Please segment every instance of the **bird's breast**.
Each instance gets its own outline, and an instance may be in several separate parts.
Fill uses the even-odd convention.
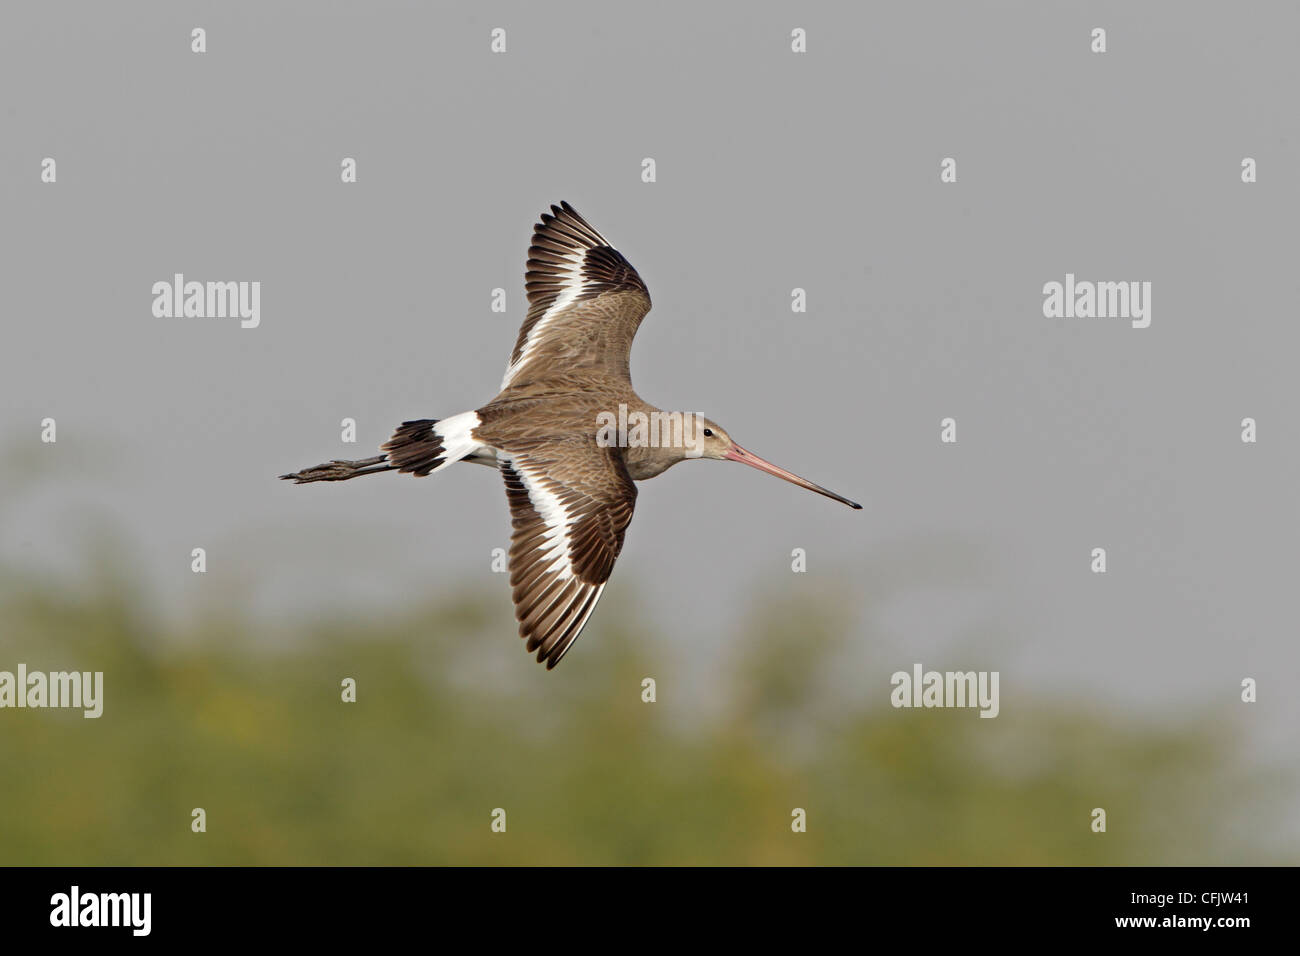
[[[666,455],[663,448],[630,447],[625,450],[625,460],[629,475],[635,480],[640,481],[655,477],[665,471],[679,460],[679,457]]]

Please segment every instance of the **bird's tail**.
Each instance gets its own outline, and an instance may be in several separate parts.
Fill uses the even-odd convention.
[[[404,422],[395,431],[391,438],[381,446],[382,455],[354,461],[336,460],[279,477],[299,483],[347,480],[356,477],[388,471],[396,471],[422,477],[474,453],[483,446],[472,436],[472,429],[480,423],[476,412],[466,412],[443,420],[425,419]]]

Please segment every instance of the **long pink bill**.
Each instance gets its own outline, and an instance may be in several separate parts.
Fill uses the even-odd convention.
[[[738,445],[733,445],[732,450],[725,455],[725,459],[740,462],[804,488],[821,494],[858,510],[862,509],[861,505],[779,467],[749,452]]]

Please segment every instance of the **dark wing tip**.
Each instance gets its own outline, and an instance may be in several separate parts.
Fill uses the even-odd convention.
[[[594,234],[595,230],[569,202],[563,200],[558,204],[552,204],[549,208],[549,212],[544,212],[539,216],[540,220],[535,226],[535,232],[541,231],[552,222],[558,221],[562,223],[569,222],[584,227]],[[601,238],[593,234],[593,238]]]

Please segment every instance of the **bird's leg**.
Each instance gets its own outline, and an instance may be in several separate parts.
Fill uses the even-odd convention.
[[[317,481],[341,481],[364,475],[391,470],[396,466],[386,463],[388,455],[380,455],[371,458],[353,461],[336,460],[299,471],[279,476],[283,479],[290,479],[297,483],[305,483]]]

